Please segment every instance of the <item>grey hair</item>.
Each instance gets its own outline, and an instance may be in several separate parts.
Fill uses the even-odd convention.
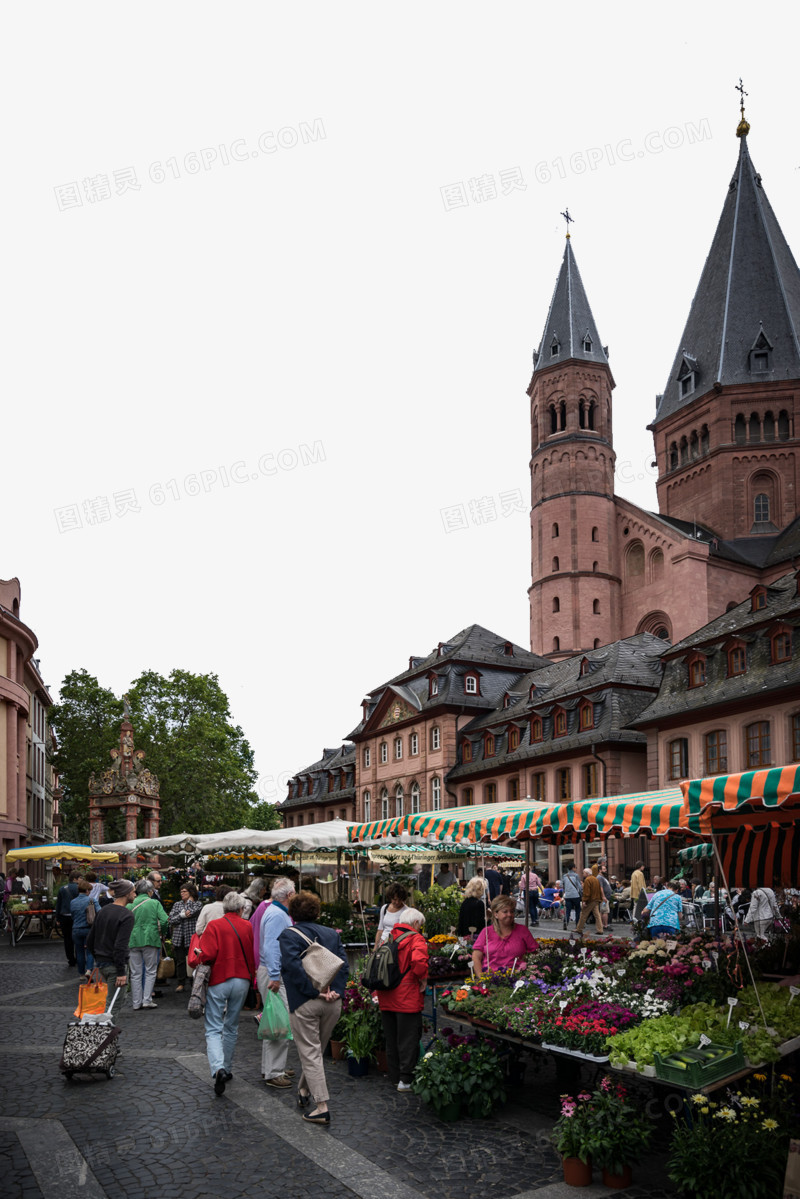
[[[246,897],[256,901],[260,900],[266,890],[266,880],[261,876],[254,878],[244,894]]]
[[[136,883],[135,888],[137,895],[150,894],[155,890],[152,883],[149,879],[145,878]]]
[[[414,924],[419,923],[421,927],[425,922],[425,915],[417,909],[410,907],[406,907],[403,911],[401,917],[401,922],[405,924]]]
[[[270,895],[271,899],[280,901],[282,897],[285,898],[294,894],[296,890],[294,882],[289,878],[284,876],[280,876],[273,881]]]
[[[223,910],[226,912],[239,912],[244,907],[245,901],[243,895],[235,891],[229,891],[224,897],[222,901]]]

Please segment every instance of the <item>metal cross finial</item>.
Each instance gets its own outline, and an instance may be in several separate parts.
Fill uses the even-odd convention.
[[[735,90],[738,90],[740,93],[740,104],[742,115],[744,114],[744,97],[749,94],[743,87],[742,77],[740,77],[738,85],[735,85]]]
[[[565,211],[560,214],[566,222],[567,230],[566,236],[568,240],[570,238],[569,225],[574,222],[574,217],[573,219],[569,213],[568,207]]]

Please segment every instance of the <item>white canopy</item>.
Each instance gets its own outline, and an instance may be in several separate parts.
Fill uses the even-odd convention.
[[[132,855],[142,851],[162,854],[173,853],[173,854],[191,852],[195,849],[196,844],[199,839],[196,835],[182,833],[154,839],[148,838],[92,846],[98,850]]]
[[[196,842],[197,852],[209,856],[216,852],[228,852],[232,851],[255,852],[272,850],[277,852],[306,851],[343,848],[348,847],[348,829],[352,822],[334,820],[295,828],[264,831],[265,830],[241,829],[199,837]]]

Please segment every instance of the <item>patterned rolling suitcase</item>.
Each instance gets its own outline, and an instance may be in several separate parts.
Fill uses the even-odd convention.
[[[118,1041],[121,1030],[113,1026],[112,1010],[121,989],[117,989],[107,1012],[85,1016],[78,1022],[71,1022],[67,1029],[60,1065],[60,1069],[69,1080],[76,1073],[104,1072],[109,1079],[114,1076],[116,1059],[119,1053]]]

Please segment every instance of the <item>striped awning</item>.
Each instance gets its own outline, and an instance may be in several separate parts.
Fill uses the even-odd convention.
[[[677,856],[678,860],[683,863],[693,861],[713,858],[714,854],[714,848],[712,844],[708,843],[701,843],[689,846],[678,851]]]
[[[672,831],[680,831],[684,799],[679,787],[661,790],[564,804],[538,804],[534,802],[467,807],[436,813],[427,813],[352,826],[348,834],[353,841],[390,837],[401,841],[448,841],[455,845],[460,842],[539,839],[558,844],[613,835],[630,836],[663,836]]]
[[[793,765],[757,771],[699,779],[681,784],[686,806],[683,823],[687,831],[701,836],[736,833],[744,828],[755,831],[792,826],[800,813],[800,766]]]

